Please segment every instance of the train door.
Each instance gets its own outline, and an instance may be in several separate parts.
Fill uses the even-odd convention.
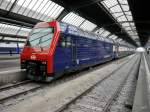
[[[118,50],[119,48],[117,44],[114,44],[113,46],[114,58],[118,58]]]
[[[71,57],[72,51],[72,37],[71,36],[67,36],[66,34],[65,39],[65,45],[64,50],[65,56],[64,60],[65,58],[65,69],[67,70],[71,69],[69,68],[72,67],[72,55]]]
[[[76,44],[77,46],[76,39],[77,38],[72,38],[72,63],[73,67],[77,65],[75,64],[78,64],[77,56],[76,51],[77,49],[76,46],[77,48]]]

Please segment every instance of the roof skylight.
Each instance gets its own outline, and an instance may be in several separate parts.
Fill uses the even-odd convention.
[[[93,23],[87,20],[76,14],[72,12],[71,12],[65,16],[62,20],[62,22],[65,22],[73,25],[79,27],[84,30],[91,31],[97,26]]]
[[[95,33],[97,33],[101,36],[106,38],[110,38],[114,40],[118,38],[117,36],[110,33],[110,32],[103,28],[98,29]]]
[[[109,12],[117,21],[122,27],[130,36],[130,37],[134,39],[138,38],[138,36],[135,25],[133,19],[129,6],[127,0],[105,0],[101,2],[103,5]]]
[[[14,2],[15,4],[15,0],[2,0],[0,3],[0,9],[8,10],[9,12],[10,8],[12,12],[20,14],[26,16],[40,20],[45,21],[51,20],[52,19],[56,19],[64,9],[63,7],[55,3],[50,0],[17,0],[17,1],[13,8],[11,9],[12,6]]]
[[[20,41],[25,42],[26,40],[27,39],[16,38],[8,37],[4,37],[3,41],[4,40],[8,40],[13,41]]]
[[[83,30],[92,31],[95,27],[96,29],[96,25],[91,22],[87,20],[85,21],[84,22],[84,23],[80,25],[80,28],[85,29]]]
[[[0,33],[7,34],[17,35],[22,36],[27,36],[28,34],[31,30],[31,29],[24,28],[16,26],[5,24],[0,23]]]

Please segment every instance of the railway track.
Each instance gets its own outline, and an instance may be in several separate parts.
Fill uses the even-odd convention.
[[[85,74],[82,72],[88,72],[88,71],[84,71],[83,69],[83,71],[74,73],[75,74],[68,76],[70,75],[67,75],[63,77],[60,79],[58,79],[49,84],[38,84],[33,82],[29,80],[25,81],[19,83],[6,86],[0,88],[0,104],[2,104],[7,101],[11,99],[16,99],[16,98],[21,96],[22,95],[23,95],[34,92],[35,91],[36,91],[45,87],[49,87],[58,86],[56,85],[61,84],[73,79],[77,78],[83,74]],[[100,65],[102,66],[97,66],[92,69],[93,70],[88,70],[90,71],[94,71],[95,70],[103,67],[108,65],[109,64],[113,62],[109,62],[107,63]],[[122,66],[128,62],[129,61],[125,62]],[[87,70],[86,68],[85,70]]]
[[[29,80],[28,80],[18,83],[6,86],[0,88],[0,103],[3,103],[8,100],[12,98],[15,98],[20,96],[21,95],[28,94],[26,93],[32,92],[36,90],[41,88],[42,86],[42,85],[34,83]]]
[[[0,87],[0,92],[8,89],[22,85],[27,83],[32,82],[30,80],[27,80],[13,84],[11,84],[4,86]]]
[[[108,76],[98,82],[90,88],[70,101],[64,105],[63,105],[54,112],[79,112],[77,111],[84,112],[108,112],[111,105],[113,101],[118,95],[122,89],[122,88],[126,82],[130,74],[134,67],[135,66],[138,64],[135,61],[134,66],[132,66],[130,64],[126,63],[124,64],[114,71]],[[118,70],[122,69],[126,64],[126,68],[130,68],[130,70],[124,76],[122,75],[123,78],[118,80],[120,81],[119,82],[117,81],[116,80],[120,74],[115,75],[117,74],[115,73],[119,71]],[[130,67],[128,67],[129,65],[130,65]]]
[[[15,84],[12,84],[0,87],[0,104],[2,104],[7,101],[11,99],[14,99],[22,95],[29,94],[31,92],[33,92],[39,89],[42,89],[42,87],[53,87],[59,85],[57,84],[62,84],[70,80],[72,80],[79,77],[80,75],[81,77],[80,73],[86,72],[84,71],[87,70],[86,68],[85,70],[83,70],[79,72],[78,71],[76,72],[72,75],[67,75],[67,74],[63,77],[55,80],[49,84],[45,84],[41,85],[35,83],[33,84],[34,83],[30,80],[26,80]],[[112,62],[107,62],[109,63],[105,63],[100,66],[101,67],[97,66],[92,69],[89,70],[92,71],[96,69],[101,68],[109,64],[110,63]],[[28,88],[29,86],[29,89],[24,89],[27,88]]]

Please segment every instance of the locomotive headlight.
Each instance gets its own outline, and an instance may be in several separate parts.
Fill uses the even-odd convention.
[[[46,62],[42,62],[42,64],[46,64]]]
[[[25,60],[21,60],[22,63],[23,61],[23,63],[27,61]]]

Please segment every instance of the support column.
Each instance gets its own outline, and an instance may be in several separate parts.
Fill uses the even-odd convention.
[[[69,12],[69,10],[68,12],[65,8],[57,18],[56,20],[61,21]]]
[[[17,41],[17,54],[21,53],[20,52],[19,43]]]

